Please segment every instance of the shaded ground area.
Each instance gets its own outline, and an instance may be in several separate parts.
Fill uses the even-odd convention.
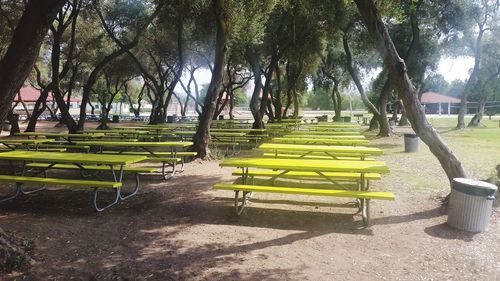
[[[391,173],[372,185],[374,189],[390,190],[396,193],[396,202],[372,201],[372,227],[363,228],[360,215],[354,215],[355,210],[344,205],[348,200],[329,201],[323,198],[295,197],[272,194],[255,194],[254,199],[242,217],[235,217],[232,207],[233,192],[210,190],[213,183],[231,179],[231,170],[219,168],[217,162],[194,162],[187,165],[185,171],[173,179],[163,182],[157,177],[144,177],[144,187],[137,195],[98,215],[90,207],[91,190],[55,189],[31,195],[0,206],[0,226],[9,233],[21,238],[23,243],[29,247],[36,263],[1,278],[24,280],[351,280],[447,280],[494,280],[500,278],[500,223],[498,211],[494,211],[489,232],[472,235],[449,228],[446,224],[446,211],[441,205],[441,200],[449,190],[448,183],[438,164],[425,146],[416,154],[403,154],[403,139],[400,135],[405,129],[389,139],[373,139],[372,143],[383,148],[387,153],[379,158],[391,168]],[[286,204],[296,200],[315,202],[311,204]]]

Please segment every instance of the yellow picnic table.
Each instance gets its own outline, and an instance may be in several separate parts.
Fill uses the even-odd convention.
[[[292,136],[301,135],[319,135],[323,136],[336,135],[358,135],[362,133],[358,130],[308,130],[296,130],[298,131],[293,131],[288,134],[288,135]]]
[[[330,135],[314,134],[314,132],[309,133],[311,134],[305,135],[301,134],[297,135],[293,134],[289,134],[282,136],[285,138],[300,138],[321,139],[336,139],[334,140],[341,139],[346,139],[350,140],[355,139],[365,139],[367,138],[363,135],[358,134],[340,135]]]
[[[394,195],[389,192],[382,192],[368,191],[368,186],[364,176],[368,173],[388,173],[389,169],[384,162],[376,161],[356,161],[326,160],[292,159],[252,158],[230,158],[225,160],[219,165],[222,167],[232,167],[241,168],[241,184],[217,184],[213,187],[217,189],[235,190],[235,207],[238,214],[242,212],[248,199],[247,195],[253,191],[262,192],[296,194],[343,197],[353,197],[361,200],[360,208],[365,225],[369,224],[369,200],[373,199],[394,200]],[[331,183],[331,188],[326,189],[313,187],[289,187],[273,186],[274,181],[279,178],[284,177],[291,173],[306,173],[308,172],[323,178]],[[332,173],[359,173],[358,190],[343,190],[337,183]],[[272,170],[271,177],[262,184],[256,185],[252,185],[250,178],[250,169],[254,168]],[[238,198],[239,191],[243,191],[243,196],[242,201]]]
[[[1,143],[8,148],[12,150],[15,150],[17,146],[21,146],[24,149],[30,149],[30,145],[34,145],[34,149],[37,150],[40,144],[54,142],[54,139],[16,139],[4,138],[0,138],[0,143]]]
[[[276,143],[285,143],[304,144],[327,145],[349,145],[351,146],[368,144],[368,140],[364,139],[351,139],[317,138],[313,138],[291,137],[276,137],[271,140],[271,142]]]
[[[19,174],[14,170],[14,176],[8,175],[0,175],[0,181],[16,183],[16,192],[11,196],[2,199],[0,202],[12,199],[16,197],[20,194],[27,194],[45,189],[46,184],[73,185],[94,187],[93,206],[97,211],[101,211],[115,204],[120,200],[124,200],[137,193],[139,186],[138,180],[134,189],[130,194],[124,195],[121,191],[124,168],[127,165],[139,162],[145,159],[145,156],[135,155],[113,155],[105,158],[101,155],[81,153],[51,152],[27,151],[12,151],[10,152],[0,153],[0,160],[21,163],[22,172]],[[92,174],[98,180],[77,180],[54,178],[47,178],[46,171],[60,164],[70,165],[84,173],[90,174],[90,170],[95,170],[91,168],[88,169],[89,165],[97,165],[108,168],[99,170],[110,172],[112,178],[111,182],[101,179],[98,175]],[[112,188],[115,192],[115,196],[113,201],[109,204],[103,207],[98,206],[97,200],[99,188]],[[43,186],[35,190],[25,191],[21,188],[23,183],[39,183]],[[49,164],[39,166],[39,171],[33,175],[30,175],[30,170],[26,169],[33,163],[44,163]],[[44,173],[46,177],[37,177],[39,173]]]
[[[162,175],[165,180],[176,175],[177,169],[177,162],[181,162],[181,170],[184,166],[184,157],[178,157],[177,154],[179,150],[193,145],[193,142],[144,142],[136,141],[138,142],[115,141],[81,141],[75,143],[79,145],[87,145],[91,147],[97,148],[96,152],[107,154],[136,154],[149,156],[145,160],[149,161],[162,162]],[[168,177],[166,169],[167,164],[172,165],[172,171]],[[167,149],[170,151],[154,151],[153,148]],[[119,150],[109,151],[105,151],[104,148],[113,148]],[[139,149],[141,151],[132,151],[135,149]]]
[[[268,152],[276,158],[305,158],[310,155],[318,155],[318,154],[326,156],[321,158],[341,159],[346,156],[353,156],[358,157],[359,160],[364,160],[367,155],[378,155],[383,154],[382,150],[374,147],[356,146],[342,146],[320,145],[284,144],[277,143],[264,143],[258,147],[258,150]],[[291,154],[279,155],[284,152]]]

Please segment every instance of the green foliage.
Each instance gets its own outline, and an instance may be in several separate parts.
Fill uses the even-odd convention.
[[[307,96],[307,106],[305,106],[314,110],[333,110],[333,103],[331,97],[331,93],[332,92],[327,89],[323,88],[319,88],[314,90],[310,93]]]
[[[240,89],[236,89],[234,92],[235,106],[240,107],[248,107],[249,105],[250,99],[246,94],[244,88],[238,88]]]
[[[447,92],[449,88],[449,83],[445,80],[443,75],[436,73],[431,73],[425,78],[424,83],[424,87],[421,92],[425,92],[430,91],[443,94],[447,93]]]

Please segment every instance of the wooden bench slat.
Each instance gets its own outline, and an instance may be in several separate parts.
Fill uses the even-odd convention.
[[[287,194],[312,195],[319,196],[345,197],[349,198],[370,199],[395,200],[394,194],[390,192],[365,191],[340,190],[309,188],[305,187],[301,188],[279,187],[275,186],[263,186],[247,185],[224,183],[218,183],[213,186],[214,189],[229,190],[237,191],[258,192],[280,193]]]

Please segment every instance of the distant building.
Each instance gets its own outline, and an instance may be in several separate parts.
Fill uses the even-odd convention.
[[[424,107],[426,113],[435,114],[458,114],[458,107],[454,106],[452,108],[452,104],[460,104],[461,100],[457,98],[440,94],[433,92],[427,92],[422,94],[421,103]]]
[[[36,102],[41,94],[41,90],[35,88],[31,86],[23,86],[15,97],[13,101],[15,105],[14,110],[18,113],[22,114],[26,111],[22,103],[23,101],[26,106],[26,109],[31,113],[33,110]],[[69,107],[70,114],[79,114],[79,110],[81,102],[81,98],[71,98],[70,101],[70,109]],[[47,99],[47,106],[53,110],[57,108],[57,104],[54,99],[52,92],[49,92]]]

